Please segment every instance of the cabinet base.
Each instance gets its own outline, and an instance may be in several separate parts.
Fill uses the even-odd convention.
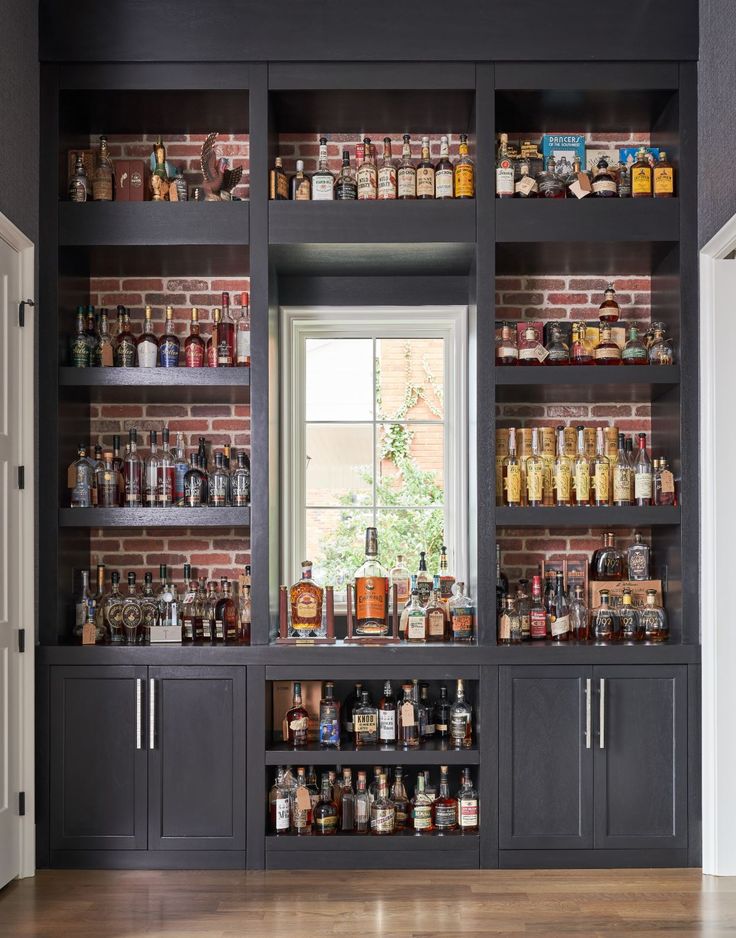
[[[126,850],[110,851],[84,850],[80,851],[65,850],[61,851],[51,851],[49,868],[76,869],[230,869],[246,869],[246,851],[211,851],[207,850],[173,851]]]
[[[500,850],[498,863],[500,869],[589,869],[642,868],[688,868],[688,849],[631,849],[611,850],[605,849],[539,850]]]

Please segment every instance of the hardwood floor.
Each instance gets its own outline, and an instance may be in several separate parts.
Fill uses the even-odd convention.
[[[0,892],[0,937],[128,938],[166,936],[181,938],[244,936],[251,938],[426,938],[440,936],[534,935],[539,936],[706,936],[736,935],[736,879],[705,877],[695,870],[574,871],[316,872],[41,871],[35,878],[14,882]]]

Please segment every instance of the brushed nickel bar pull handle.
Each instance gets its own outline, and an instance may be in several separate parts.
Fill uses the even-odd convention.
[[[604,750],[605,746],[605,679],[601,678],[600,681],[600,697],[599,720],[599,748]]]
[[[592,704],[591,700],[592,690],[592,679],[588,678],[586,681],[585,695],[586,699],[586,718],[585,741],[586,750],[591,748],[592,711]]]
[[[142,740],[143,734],[142,719],[143,679],[137,677],[136,682],[136,749],[141,751],[143,744]]]
[[[149,678],[149,749],[154,751],[156,742],[155,735],[156,721],[155,682],[155,678]]]

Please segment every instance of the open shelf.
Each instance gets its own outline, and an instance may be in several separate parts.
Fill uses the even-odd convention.
[[[247,527],[250,523],[250,508],[203,508],[59,508],[59,526],[63,528],[104,528],[109,527],[130,528],[143,527],[147,528],[166,527],[188,528],[193,527]]]
[[[136,402],[233,403],[244,402],[250,399],[250,368],[77,368],[65,366],[59,369],[59,387],[88,389],[90,401],[101,402]]]
[[[643,365],[611,367],[573,365],[565,367],[543,366],[537,367],[495,366],[496,401],[500,403],[519,402],[549,402],[620,401],[645,402],[654,400],[680,383],[680,366]]]
[[[478,748],[462,749],[445,748],[437,739],[424,743],[419,749],[407,750],[393,746],[389,748],[380,746],[356,749],[352,743],[343,743],[339,749],[323,749],[316,745],[312,745],[307,748],[295,749],[284,743],[273,743],[265,750],[265,760],[267,765],[282,765],[290,761],[301,759],[310,764],[319,765],[333,765],[345,762],[355,765],[374,765],[378,763],[390,765],[475,765],[480,763],[480,754]]]
[[[511,508],[504,506],[495,509],[497,527],[564,527],[655,526],[680,524],[680,507],[664,506],[624,506],[620,507],[576,506],[569,507],[553,506]]]

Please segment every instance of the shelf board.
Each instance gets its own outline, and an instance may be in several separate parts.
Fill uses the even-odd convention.
[[[597,527],[622,526],[632,527],[643,526],[680,525],[680,508],[668,506],[578,507],[522,507],[518,508],[496,507],[495,514],[497,527]]]
[[[59,512],[59,527],[103,528],[110,527],[132,528],[139,527],[151,528],[162,527],[188,528],[193,527],[248,527],[250,523],[250,508],[61,508]]]
[[[331,850],[386,851],[400,851],[411,850],[420,851],[445,850],[462,851],[469,850],[478,851],[480,839],[479,834],[465,834],[458,831],[442,835],[434,833],[425,835],[417,835],[411,832],[403,832],[388,836],[373,836],[369,834],[341,833],[330,836],[309,835],[305,836],[268,834],[265,839],[267,851],[302,851],[307,852]]]
[[[456,750],[443,747],[436,739],[413,750],[406,750],[394,747],[389,748],[375,747],[356,749],[352,743],[343,743],[340,749],[323,749],[313,745],[307,748],[294,749],[285,743],[272,743],[265,751],[265,760],[267,765],[280,765],[302,758],[306,763],[318,765],[331,765],[347,763],[354,765],[374,765],[378,763],[390,765],[450,765],[475,765],[480,763],[480,754],[478,748]]]
[[[66,366],[59,369],[59,386],[69,388],[86,389],[89,401],[141,402],[228,403],[247,402],[250,398],[250,368],[77,368]]]
[[[648,365],[609,367],[572,365],[567,367],[542,366],[538,367],[495,366],[496,401],[500,403],[514,402],[641,401],[647,402],[656,399],[680,383],[680,370],[678,365],[664,366]]]

